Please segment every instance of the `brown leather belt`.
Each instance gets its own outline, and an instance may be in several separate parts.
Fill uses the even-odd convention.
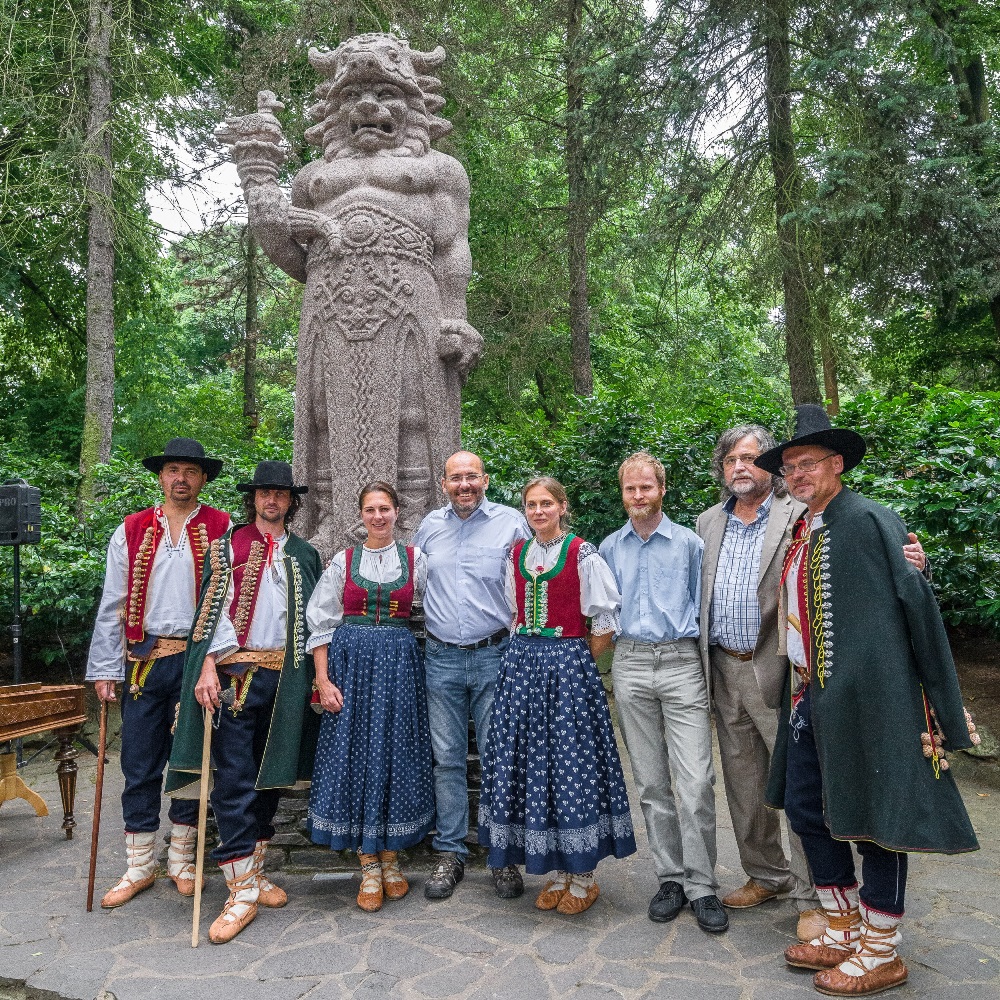
[[[718,649],[719,649],[727,655],[742,662],[747,662],[753,659],[753,652],[739,652],[725,647],[720,644],[716,644]]]
[[[129,662],[143,662],[169,656],[186,650],[187,639],[182,639],[159,637],[150,651],[142,656],[134,655],[130,647],[127,657]]]
[[[270,670],[280,671],[284,661],[285,653],[284,649],[238,649],[217,662],[217,667],[233,664],[252,664]]]

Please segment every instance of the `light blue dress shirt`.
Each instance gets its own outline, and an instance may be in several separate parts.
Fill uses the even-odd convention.
[[[603,540],[599,551],[614,573],[622,598],[620,617],[621,635],[635,641],[653,643],[672,641],[683,638],[698,638],[703,542],[691,529],[675,524],[664,514],[659,524],[646,541],[636,533],[630,520],[620,529]]]
[[[511,625],[511,617],[505,593],[506,558],[509,550],[518,540],[530,538],[530,532],[522,515],[516,509],[484,499],[479,507],[465,519],[459,518],[450,504],[429,513],[422,521],[412,542],[427,556],[427,582],[424,597],[424,610],[427,628],[435,637],[447,643],[462,645],[475,643]]]

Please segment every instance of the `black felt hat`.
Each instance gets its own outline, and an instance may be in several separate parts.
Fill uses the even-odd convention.
[[[206,457],[204,448],[197,440],[186,438],[173,438],[165,446],[162,455],[152,456],[142,459],[142,465],[152,472],[158,475],[164,466],[169,462],[189,462],[198,465],[206,475],[209,483],[217,477],[223,466],[223,460]]]
[[[821,445],[841,455],[844,460],[844,473],[858,465],[866,452],[866,443],[861,435],[849,429],[832,427],[826,410],[818,404],[802,404],[796,407],[796,429],[792,437],[758,456],[753,464],[775,475],[780,475],[779,469],[783,463],[782,454],[788,448],[813,444]]]
[[[292,468],[288,463],[281,461],[266,460],[258,463],[251,482],[237,484],[236,488],[243,492],[249,493],[259,489],[287,489],[293,494],[304,494],[308,492],[308,487],[303,485],[294,485],[293,480]]]

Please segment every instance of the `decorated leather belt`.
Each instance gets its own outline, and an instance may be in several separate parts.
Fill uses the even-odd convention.
[[[718,649],[720,650],[730,657],[742,662],[747,662],[753,660],[753,652],[741,652],[730,649],[720,644],[716,644]]]
[[[427,636],[442,645],[461,650],[470,651],[477,650],[495,645],[510,635],[509,629],[505,627],[498,630],[491,635],[477,642],[469,644],[455,644],[444,641],[435,636],[428,629]]]
[[[252,664],[265,669],[280,671],[284,661],[285,653],[284,649],[239,649],[217,661],[217,668],[232,664]]]
[[[133,651],[135,644],[130,646],[127,656],[128,662],[144,662],[161,658],[186,651],[187,639],[158,637],[151,650],[143,655],[136,655]]]

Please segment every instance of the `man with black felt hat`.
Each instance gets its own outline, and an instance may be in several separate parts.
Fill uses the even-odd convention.
[[[205,557],[211,543],[229,529],[229,514],[198,502],[200,490],[219,475],[223,462],[206,456],[202,444],[190,438],[174,438],[166,444],[162,454],[145,458],[141,464],[157,475],[164,496],[162,502],[126,517],[109,542],[104,588],[94,628],[86,675],[102,701],[116,701],[115,684],[126,683],[121,702],[122,728],[121,768],[126,779],[122,799],[128,869],[118,883],[102,897],[103,908],[119,907],[153,884],[155,875],[155,840],[160,820],[160,791],[171,744],[171,729],[180,695],[186,640],[192,624]],[[168,813],[172,823],[167,872],[182,895],[193,896],[197,803],[173,802]]]
[[[213,943],[229,942],[256,917],[258,905],[278,908],[287,902],[286,894],[263,875],[262,869],[281,789],[310,776],[318,721],[309,708],[314,668],[306,654],[306,606],[323,568],[318,552],[308,543],[287,529],[308,487],[294,484],[291,466],[278,460],[259,462],[252,481],[237,486],[245,495],[246,522],[213,543],[185,664],[180,709],[167,783],[170,794],[197,797],[203,740],[205,707],[218,712],[212,743],[214,782],[211,799],[221,839],[211,854],[224,872],[231,893],[222,913],[211,926],[208,936]]]
[[[797,522],[784,562],[779,599],[779,652],[787,653],[791,666],[767,794],[769,805],[785,809],[791,829],[800,837],[830,926],[818,939],[785,949],[789,965],[816,970],[814,988],[828,996],[865,996],[905,983],[908,972],[898,954],[909,851],[955,854],[979,848],[961,797],[942,757],[936,726],[954,750],[972,745],[948,641],[936,601],[925,578],[902,554],[908,532],[896,513],[844,487],[842,477],[865,456],[865,440],[852,430],[832,427],[825,411],[817,405],[798,406],[795,435],[757,457],[756,466],[783,477],[791,496],[808,507]],[[851,842],[862,856],[863,885],[858,889]]]

